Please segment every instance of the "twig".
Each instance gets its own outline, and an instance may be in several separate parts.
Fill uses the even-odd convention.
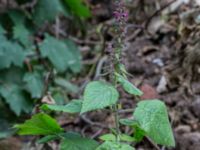
[[[158,150],[161,150],[158,145],[153,142],[150,138],[146,137],[149,142]]]
[[[45,79],[43,92],[43,96],[47,95],[48,93],[49,85],[53,77],[53,69],[51,69],[46,76]]]
[[[82,114],[81,119],[87,123],[92,126],[95,126],[106,129],[110,129],[110,128],[100,123],[91,121],[91,120],[84,115],[83,116]]]
[[[105,56],[101,58],[97,65],[95,74],[94,79],[94,80],[100,77],[103,66],[103,64],[107,61],[108,57],[106,56]]]
[[[20,5],[16,2],[15,1],[15,0],[12,1],[8,0],[7,0],[7,4],[6,5],[7,9],[12,9],[23,10],[23,11],[27,9],[32,8],[37,4],[38,0],[33,0],[30,2],[26,3],[22,5]]]
[[[115,107],[113,109],[115,121],[116,130],[117,136],[117,140],[119,143],[120,139],[120,134],[121,134],[119,120],[118,107],[117,103],[116,105],[112,106]]]
[[[60,34],[60,21],[59,16],[56,17],[55,30],[55,34],[57,39],[59,39],[59,34],[60,36],[59,32]]]
[[[103,130],[104,129],[101,129],[96,132],[96,133],[91,136],[91,139],[93,139],[99,136]]]
[[[153,13],[154,14],[150,16],[150,17],[146,22],[144,28],[147,29],[152,19],[159,14],[159,13],[172,4],[178,0],[173,0],[169,2],[158,10]]]
[[[32,8],[36,5],[38,0],[34,0],[28,3],[23,4],[25,5],[20,6],[20,8],[24,10],[28,8]]]
[[[72,36],[68,36],[68,38],[78,44],[85,44],[94,45],[98,45],[102,43],[98,41],[85,40],[81,40],[77,38]]]
[[[165,146],[163,146],[161,150],[165,150]]]
[[[118,113],[122,114],[125,113],[131,113],[135,110],[131,109],[121,109],[123,110],[118,110]]]

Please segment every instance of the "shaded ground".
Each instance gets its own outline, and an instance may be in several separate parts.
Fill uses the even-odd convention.
[[[177,146],[173,149],[180,150],[200,150],[200,99],[199,95],[200,91],[199,77],[200,47],[199,35],[200,31],[198,19],[198,15],[200,14],[199,5],[195,5],[200,1],[193,1],[189,2],[183,1],[177,1],[173,3],[167,1],[156,2],[154,1],[134,1],[127,5],[130,9],[130,18],[127,27],[126,47],[124,53],[124,61],[129,72],[134,77],[130,77],[133,83],[141,88],[144,92],[142,99],[149,99],[158,98],[163,100],[167,105],[169,110],[169,114],[176,139]],[[123,93],[122,99],[125,110],[135,107],[136,100],[133,98]],[[113,123],[112,117],[108,116],[111,114],[100,114],[101,118],[96,114],[89,117],[95,121],[102,122],[106,121],[111,124]],[[143,150],[157,149],[146,138],[143,143],[136,146],[139,149]],[[102,13],[99,9],[99,15],[96,11],[97,18],[106,20],[108,18],[102,18],[107,11],[107,16],[109,16],[109,8],[105,11],[106,6],[102,3]],[[113,36],[110,28],[103,32],[104,38],[108,39]],[[120,115],[128,117],[132,113],[126,112]],[[100,132],[93,130],[94,134],[99,134],[104,132]],[[130,133],[129,129],[121,129],[128,133]],[[109,25],[109,20],[104,23]]]
[[[167,0],[160,1],[146,0],[135,0],[126,5],[130,11],[130,16],[127,28],[126,47],[124,51],[124,59],[123,61],[126,65],[128,71],[131,75],[130,80],[144,91],[143,99],[153,99],[157,98],[161,99],[167,104],[170,118],[176,139],[177,146],[174,150],[200,150],[200,91],[199,76],[200,70],[199,66],[200,58],[200,43],[199,39],[200,27],[198,23],[199,7],[194,1],[187,3],[177,0],[174,4]],[[74,81],[80,85],[84,85],[90,80],[99,78],[99,72],[105,72],[107,59],[105,51],[106,41],[110,41],[114,35],[110,26],[112,26],[111,11],[111,5],[106,1],[95,1],[91,0],[91,4],[95,17],[95,19],[89,21],[87,39],[71,38],[80,45],[84,60],[85,68],[82,75]],[[101,134],[109,131],[106,126],[108,123],[110,127],[114,127],[114,119],[109,111],[104,111],[94,112],[80,118],[76,116],[68,116],[64,115],[59,118],[60,122],[66,129],[80,132],[85,135],[96,138]],[[122,97],[123,109],[127,110],[120,112],[121,117],[129,117],[132,113],[132,108],[134,108],[137,101],[135,98],[130,96],[122,92]],[[157,148],[146,138],[142,143],[136,145],[137,150],[153,150]],[[57,149],[56,143],[53,143],[45,149]],[[122,130],[127,133],[132,133],[131,129],[122,127]],[[33,145],[38,150],[39,146]],[[162,150],[167,149],[162,146]]]

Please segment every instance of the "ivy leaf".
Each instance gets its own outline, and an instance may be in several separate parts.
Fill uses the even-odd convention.
[[[22,67],[24,59],[25,59],[25,54],[21,46],[18,44],[17,43],[8,41],[6,38],[2,37],[0,39],[1,39],[0,46],[0,69],[9,68],[13,63],[16,66]]]
[[[8,13],[14,24],[13,29],[13,33],[14,39],[18,40],[22,45],[23,43],[23,46],[28,47],[32,44],[32,42],[30,38],[31,34],[29,30],[26,28],[25,23],[26,25],[25,18],[25,14],[23,12],[15,10],[11,10],[13,11],[9,11],[9,13]]]
[[[83,0],[65,0],[65,2],[67,6],[71,11],[73,13],[79,17],[87,18],[91,17],[91,13],[89,9],[86,5],[83,4]]]
[[[105,142],[96,149],[97,150],[136,150],[134,148],[126,144],[122,143],[107,141]]]
[[[6,85],[3,87],[6,87],[7,83],[9,85],[15,84],[21,87],[23,86],[22,81],[24,74],[25,73],[23,69],[18,67],[12,66],[8,69],[6,69],[0,70],[0,82],[4,85]]]
[[[50,0],[52,1],[46,0],[39,0],[36,5],[35,8],[35,10],[33,14],[33,19],[38,26],[39,26],[45,23],[45,21],[53,21],[56,17],[57,16],[61,14],[63,14],[67,16],[68,16],[68,14],[63,7],[60,1],[61,0]]]
[[[52,93],[52,96],[55,101],[55,104],[60,105],[64,105],[65,103],[65,99],[66,99],[65,95],[63,95],[62,91],[57,91],[54,93]]]
[[[18,134],[23,135],[53,135],[58,134],[62,132],[63,132],[63,130],[55,120],[48,115],[43,113],[41,113],[34,115],[32,118],[24,122],[26,123],[22,124],[16,125],[14,127],[18,129]]]
[[[2,35],[6,33],[5,29],[3,28],[1,24],[0,25],[0,37],[2,33]]]
[[[126,92],[130,93],[128,94],[132,94],[138,96],[144,95],[143,94],[143,92],[137,88],[130,82],[122,76],[120,74],[116,73],[115,73],[117,80],[122,86]]]
[[[158,144],[166,146],[175,146],[175,143],[173,134],[168,117],[167,110],[165,105],[162,101],[158,100],[146,100],[138,103],[137,107],[133,115],[134,115],[134,119],[139,122],[140,128],[145,131],[147,136],[151,138],[152,140]]]
[[[105,82],[101,81],[94,81],[92,82],[91,82],[87,85],[85,90],[84,93],[84,98],[82,107],[81,112],[82,113],[87,112],[93,110],[105,108],[105,107],[110,106],[116,103],[119,97],[119,94],[117,90],[111,85]]]
[[[67,46],[71,53],[72,53],[73,59],[70,64],[69,66],[73,73],[77,73],[80,72],[80,71],[82,67],[81,61],[82,59],[80,51],[74,42],[73,42],[69,40],[67,40],[66,43]]]
[[[55,105],[43,104],[41,107],[41,109],[46,110],[60,111],[68,113],[79,113],[81,110],[82,104],[82,100],[72,100],[72,101],[67,104],[68,105]]]
[[[0,140],[3,139],[7,138],[13,135],[14,133],[15,135],[15,130],[12,129],[10,124],[11,124],[8,120],[8,118],[4,118],[3,116],[0,116],[0,123],[1,121],[0,130]],[[2,112],[4,111],[6,110],[4,110],[2,111],[1,112],[1,113],[5,113],[6,112]],[[6,115],[8,115],[10,117],[7,113]],[[0,108],[2,109],[2,107]]]
[[[15,114],[19,116],[22,112],[24,112],[29,113],[32,109],[33,105],[31,101],[26,98],[23,92],[19,86],[12,84],[7,84],[0,87],[0,93],[3,97],[5,100],[9,105],[12,111],[16,113]]]
[[[66,43],[56,39],[57,38],[50,37],[52,36],[47,35],[44,41],[40,44],[40,48],[41,54],[43,57],[47,57],[51,62],[56,69],[60,72],[63,72],[67,70],[71,65],[76,65],[74,64],[79,63],[75,57],[78,57],[73,55],[73,54],[67,46]]]
[[[98,144],[97,142],[91,139],[81,137],[80,135],[72,133],[67,133],[64,137],[63,141],[62,139],[60,150],[95,150],[97,148]]]
[[[13,29],[14,38],[20,41],[23,45],[23,46],[27,46],[27,47],[31,45],[32,44],[31,41],[31,37],[30,39],[31,34],[29,30],[23,25],[25,24],[18,24],[14,26]]]
[[[77,86],[62,78],[56,78],[54,82],[58,85],[64,88],[68,91],[76,94],[77,92],[78,94],[79,88]]]
[[[42,95],[43,90],[44,86],[44,84],[42,80],[42,78],[40,74],[36,72],[32,73],[26,73],[23,79],[23,81],[26,83],[25,87],[27,91],[31,93],[33,99],[34,98],[40,98]]]

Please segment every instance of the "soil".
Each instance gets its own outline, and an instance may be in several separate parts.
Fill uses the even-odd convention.
[[[183,14],[189,11],[194,11],[199,10],[199,5],[195,4],[195,0],[189,2],[178,0],[172,4],[169,0],[160,1],[162,0],[132,0],[126,5],[130,12],[127,26],[126,47],[124,51],[124,59],[122,60],[131,76],[129,77],[130,81],[140,88],[144,93],[141,99],[161,99],[167,104],[171,124],[173,129],[176,140],[176,148],[171,148],[159,147],[163,150],[200,150],[200,78],[199,74],[200,72],[199,63],[200,55],[199,42],[200,25],[194,21],[196,13],[190,14]],[[89,21],[87,39],[83,39],[80,45],[84,60],[83,61],[86,65],[86,69],[82,72],[87,74],[79,78],[76,82],[81,85],[85,84],[85,81],[92,80],[98,78],[91,66],[96,65],[96,67],[106,54],[100,51],[105,51],[106,43],[111,40],[114,36],[111,28],[112,24],[111,6],[110,2],[98,0],[88,0],[95,16],[95,17]],[[106,126],[114,127],[114,119],[109,111],[104,111],[92,112],[80,118],[77,116],[68,116],[64,115],[59,117],[60,122],[67,131],[71,130],[80,132],[84,135],[97,139],[99,135],[109,131]],[[137,99],[125,93],[121,90],[121,101],[123,108],[128,110],[125,112],[121,112],[119,116],[127,118],[131,116],[132,112],[136,105]],[[158,150],[152,142],[145,138],[143,141],[135,146],[137,150]],[[121,130],[127,133],[132,133],[131,129],[122,127]],[[96,33],[95,29],[100,29],[102,33]]]
[[[194,1],[186,3],[180,1],[172,3],[168,0],[164,1],[156,1],[142,0],[144,1],[135,0],[128,5],[130,12],[129,21],[127,25],[126,47],[124,51],[124,59],[123,61],[128,71],[131,75],[130,80],[144,92],[142,99],[161,99],[167,104],[170,119],[176,140],[176,148],[172,148],[169,150],[200,150],[200,88],[199,75],[200,71],[199,64],[200,60],[199,37],[200,27],[198,23],[194,21],[195,15],[199,13],[199,5],[195,5]],[[108,114],[97,113],[87,116],[94,121],[104,124],[108,124],[112,126],[113,122],[113,118]],[[134,108],[137,102],[137,100],[133,97],[128,96],[127,94],[122,92],[122,102],[125,110],[126,109]],[[146,138],[143,142],[136,145],[136,149],[141,150],[153,150],[157,148]],[[102,10],[108,9],[104,12],[109,12],[110,8],[105,6],[105,2],[99,2],[97,6],[103,6]],[[105,133],[105,129],[99,132],[94,129],[91,135]],[[131,116],[131,112],[120,115],[127,117]],[[109,35],[112,37],[108,29],[108,33],[104,34],[105,40]],[[96,18],[101,18],[101,12],[98,16],[96,12]],[[130,130],[121,128],[126,132],[130,132]],[[162,147],[159,149],[167,149],[169,148]],[[171,11],[172,7],[177,7],[172,10]],[[157,9],[155,5],[159,6]],[[196,13],[189,13],[192,11]]]

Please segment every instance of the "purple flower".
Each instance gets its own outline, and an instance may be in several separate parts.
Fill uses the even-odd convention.
[[[126,22],[128,19],[128,12],[125,7],[124,2],[118,1],[116,1],[114,6],[115,6],[116,9],[115,10],[113,14],[115,18],[118,23],[122,23],[122,24],[126,23]]]

